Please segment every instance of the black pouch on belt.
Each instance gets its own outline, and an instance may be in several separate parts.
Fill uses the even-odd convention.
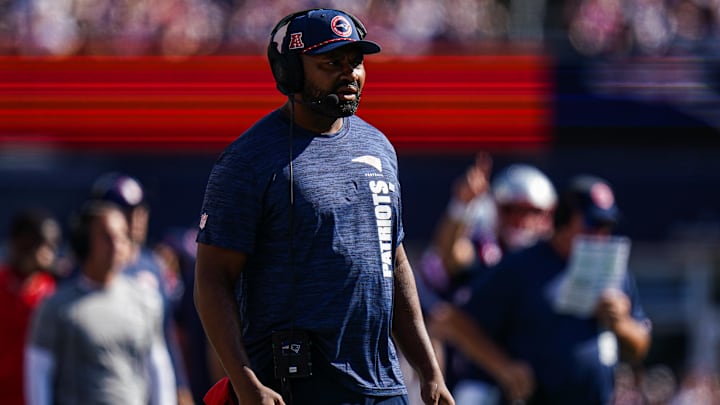
[[[311,341],[309,335],[306,331],[300,330],[283,330],[273,332],[272,337],[272,342],[274,369],[276,379],[299,378],[312,376]]]

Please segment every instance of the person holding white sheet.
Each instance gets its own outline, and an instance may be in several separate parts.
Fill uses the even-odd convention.
[[[472,351],[468,354],[502,386],[506,400],[523,401],[528,405],[607,404],[613,393],[613,370],[619,359],[631,362],[643,359],[650,346],[650,323],[641,306],[631,273],[626,272],[619,287],[603,291],[591,315],[582,316],[560,313],[555,308],[556,296],[567,270],[574,239],[580,235],[610,237],[620,217],[614,194],[608,183],[599,177],[582,175],[574,178],[559,199],[554,218],[555,232],[549,241],[541,241],[533,247],[505,257],[482,282],[474,285],[470,301],[463,308],[475,322],[468,323],[465,334],[474,345],[465,345]]]

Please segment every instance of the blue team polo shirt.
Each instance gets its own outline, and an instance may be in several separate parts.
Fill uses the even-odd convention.
[[[491,272],[487,278],[479,280],[473,287],[472,299],[464,307],[507,352],[513,358],[524,360],[531,365],[536,379],[536,391],[531,404],[573,405],[582,404],[607,404],[611,397],[614,379],[614,365],[600,359],[600,338],[603,328],[595,317],[584,318],[557,313],[553,306],[561,278],[567,266],[567,261],[556,254],[547,242],[540,242],[534,246],[514,254],[507,255]],[[632,302],[631,317],[647,323],[632,277],[629,273],[620,287]]]
[[[291,133],[289,122],[278,109],[262,119],[229,146],[221,155],[211,171],[202,208],[198,242],[247,253],[248,261],[236,288],[245,345],[254,367],[265,368],[270,360],[269,338],[272,331],[289,328],[293,324],[312,333],[314,346],[323,358],[313,360],[328,362],[342,384],[357,392],[380,396],[406,394],[395,346],[391,338],[395,249],[403,240],[400,184],[395,150],[383,134],[357,116],[346,117],[338,134],[320,135],[294,126]],[[292,189],[290,182],[290,158],[292,162]]]

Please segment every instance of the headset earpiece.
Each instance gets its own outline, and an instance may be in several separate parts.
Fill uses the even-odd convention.
[[[269,44],[267,52],[270,66],[277,88],[283,95],[289,95],[302,90],[302,85],[304,72],[303,72],[301,60],[299,54],[282,54],[279,50],[279,45],[274,41]]]
[[[282,39],[279,44],[275,40],[275,36],[280,29],[289,24],[296,18],[317,9],[310,9],[290,14],[281,19],[272,30],[267,51],[268,59],[272,73],[276,82],[277,89],[283,94],[288,96],[302,90],[302,85],[304,73],[302,67],[302,63],[298,54],[283,54],[280,49],[282,42]]]
[[[304,73],[301,59],[299,53],[293,53],[285,54],[280,51],[282,40],[279,45],[275,40],[275,36],[280,29],[289,24],[296,18],[305,15],[314,10],[321,10],[321,8],[313,8],[287,15],[276,24],[271,33],[267,53],[268,59],[273,76],[276,82],[277,89],[283,94],[288,96],[301,91],[303,87],[304,77]],[[350,18],[357,29],[359,38],[363,40],[367,33],[367,30],[359,19],[351,14],[343,11]]]

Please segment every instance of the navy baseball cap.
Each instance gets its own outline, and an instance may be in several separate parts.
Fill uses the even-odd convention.
[[[570,192],[575,196],[576,208],[583,212],[586,222],[591,226],[607,225],[614,226],[620,221],[620,212],[616,202],[614,193],[608,182],[598,177],[589,175],[581,175],[574,178],[570,184]]]
[[[91,198],[112,202],[119,205],[125,209],[133,208],[145,204],[144,190],[140,182],[135,178],[125,174],[115,172],[112,172],[101,175],[93,184],[91,190]]]
[[[380,52],[381,48],[377,43],[362,39],[364,35],[364,27],[361,33],[355,23],[354,19],[347,14],[337,10],[329,9],[316,9],[294,18],[288,25],[282,46],[282,53],[296,52],[313,55],[325,53],[350,44],[358,46],[364,54],[372,54]]]

